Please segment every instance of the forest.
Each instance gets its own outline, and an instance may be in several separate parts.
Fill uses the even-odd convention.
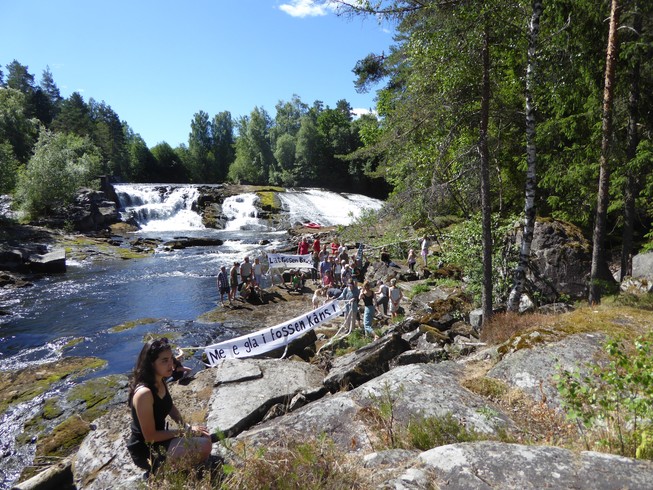
[[[77,92],[63,99],[49,68],[43,71],[38,84],[28,67],[13,59],[0,74],[0,193],[9,193],[28,219],[66,205],[80,186],[93,186],[99,175],[110,175],[123,182],[243,183],[288,186],[314,186],[384,197],[407,227],[435,231],[442,217],[481,218],[485,265],[491,261],[493,219],[521,220],[527,237],[537,216],[555,217],[577,224],[594,242],[592,279],[600,280],[599,262],[620,254],[622,275],[628,273],[632,254],[653,248],[653,150],[651,134],[653,127],[653,2],[643,0],[504,0],[472,1],[387,0],[381,1],[335,1],[343,17],[374,16],[395,22],[394,44],[388,53],[371,53],[353,67],[352,82],[359,91],[376,91],[376,113],[355,119],[346,99],[331,108],[318,101],[306,105],[298,95],[276,104],[274,116],[255,106],[249,115],[234,118],[227,111],[212,115],[200,110],[190,122],[188,144],[173,148],[164,141],[151,148],[105,101],[86,100]]]

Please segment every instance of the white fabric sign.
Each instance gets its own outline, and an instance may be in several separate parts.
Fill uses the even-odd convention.
[[[313,266],[311,254],[298,255],[282,254],[273,254],[271,253],[267,255],[270,269],[277,268],[312,268]]]
[[[285,346],[305,333],[315,328],[322,323],[336,317],[343,310],[339,301],[333,301],[282,324],[245,335],[206,347],[205,352],[208,364],[213,367],[221,360],[229,358],[243,358],[255,356]]]

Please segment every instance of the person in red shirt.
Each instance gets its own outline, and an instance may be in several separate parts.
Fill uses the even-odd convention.
[[[300,255],[304,255],[309,253],[309,245],[305,237],[303,237],[298,245],[297,254]]]
[[[338,255],[339,251],[339,244],[337,239],[335,237],[333,241],[331,244],[331,253],[334,257]]]
[[[321,246],[319,237],[316,237],[313,241],[313,250],[317,253],[319,254],[320,252]]]

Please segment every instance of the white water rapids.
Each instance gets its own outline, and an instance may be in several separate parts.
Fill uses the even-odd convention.
[[[121,204],[123,220],[132,219],[139,224],[141,233],[153,232],[205,230],[197,210],[197,202],[199,192],[196,186],[178,186],[147,184],[123,184],[114,186]],[[366,209],[379,209],[384,203],[380,200],[357,194],[338,193],[319,189],[289,189],[277,194],[283,208],[285,219],[282,226],[275,229],[284,229],[297,224],[313,223],[323,226],[348,225]],[[224,230],[274,231],[275,226],[259,218],[256,206],[259,197],[254,193],[245,193],[226,198],[222,204],[222,211],[227,220]]]

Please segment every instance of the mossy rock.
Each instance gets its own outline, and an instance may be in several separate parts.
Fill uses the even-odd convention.
[[[128,322],[112,327],[109,330],[110,333],[115,333],[133,329],[138,326],[148,324],[155,323],[160,320],[153,318],[144,318]]]
[[[64,457],[73,453],[76,448],[78,448],[84,438],[90,430],[90,423],[81,416],[76,414],[70,417],[53,429],[52,433],[39,440],[36,452],[36,456],[49,456]]]
[[[275,190],[263,190],[256,192],[256,193],[259,198],[260,208],[264,211],[272,213],[279,213],[282,211],[282,207],[281,202],[278,196],[279,191]]]
[[[0,413],[6,411],[9,406],[32,399],[50,389],[53,384],[67,378],[73,378],[103,367],[106,363],[103,359],[95,358],[67,357],[58,361],[37,366],[32,366],[22,370],[6,372],[0,380]]]
[[[428,343],[435,344],[445,343],[449,342],[449,337],[445,334],[439,331],[438,329],[425,324],[419,324],[419,331],[423,333]]]

